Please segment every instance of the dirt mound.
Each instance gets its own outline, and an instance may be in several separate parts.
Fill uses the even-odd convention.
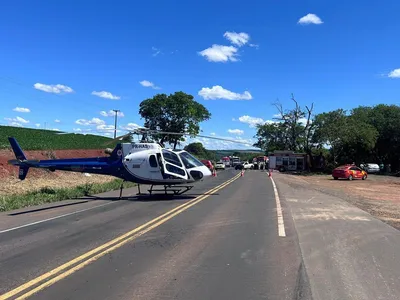
[[[65,150],[43,151],[45,150],[37,151],[23,151],[28,159],[37,159],[41,160],[50,159],[76,158],[96,157],[101,156],[105,156],[103,149],[92,149],[88,150]],[[18,168],[8,164],[8,160],[15,159],[14,153],[10,150],[0,150],[0,178],[6,178],[10,176],[17,176],[18,172]],[[42,170],[33,169],[29,171],[29,175],[40,176],[46,174],[46,171]]]

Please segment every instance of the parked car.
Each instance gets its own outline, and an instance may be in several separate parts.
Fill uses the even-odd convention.
[[[360,179],[364,180],[368,178],[367,172],[358,167],[354,165],[346,165],[335,168],[332,173],[332,177],[336,180],[340,178],[345,179],[351,180],[354,179]]]
[[[360,167],[368,173],[378,173],[380,172],[380,168],[378,164],[374,163],[367,163],[365,164],[361,164]]]
[[[215,165],[215,169],[225,169],[225,167],[226,167],[224,162],[217,162]]]
[[[235,166],[236,171],[237,170],[248,169],[253,169],[254,167],[255,166],[251,163],[247,162],[242,162],[244,163],[241,163]]]
[[[211,161],[209,160],[201,160],[202,163],[206,166],[212,171],[214,170],[214,167]]]

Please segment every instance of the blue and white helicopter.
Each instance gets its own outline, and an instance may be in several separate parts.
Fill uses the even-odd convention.
[[[109,175],[117,177],[127,181],[137,183],[140,195],[140,184],[152,185],[149,190],[150,196],[153,191],[164,191],[166,195],[168,190],[176,195],[182,194],[191,189],[194,185],[188,185],[208,177],[212,176],[212,172],[204,164],[191,154],[184,150],[174,150],[163,148],[160,144],[153,142],[148,142],[118,143],[114,149],[106,149],[107,156],[102,157],[84,158],[39,160],[28,160],[23,151],[14,137],[8,137],[9,141],[16,158],[8,163],[19,167],[19,179],[24,181],[30,168],[40,168],[52,171],[56,170],[77,172]],[[193,136],[192,134],[184,133],[158,131],[145,128],[141,128],[119,137],[111,141],[121,140],[126,137],[135,134],[149,135],[153,134],[157,134],[187,136]],[[238,143],[243,142],[209,136],[197,135],[195,136]],[[152,186],[164,186],[164,189],[154,190]],[[120,191],[120,198],[122,194],[123,182]]]

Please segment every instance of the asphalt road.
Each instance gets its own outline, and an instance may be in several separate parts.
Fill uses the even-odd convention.
[[[289,213],[284,214],[285,237],[278,236],[277,206],[273,187],[266,173],[258,171],[249,171],[242,177],[235,177],[239,172],[232,170],[219,172],[218,177],[201,182],[186,195],[173,199],[158,197],[151,199],[132,197],[117,201],[114,197],[117,193],[103,194],[103,198],[63,208],[51,208],[14,215],[0,215],[0,299],[24,298],[30,296],[34,299],[224,299],[311,299],[309,286],[293,221]],[[127,190],[132,194],[137,191]]]

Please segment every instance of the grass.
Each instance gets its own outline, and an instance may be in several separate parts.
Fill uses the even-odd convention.
[[[119,189],[122,182],[122,179],[116,179],[112,181],[105,183],[86,184],[70,188],[53,188],[45,187],[38,190],[27,192],[29,193],[18,195],[14,195],[0,196],[0,212],[8,211],[42,204],[77,198]],[[124,182],[124,188],[133,187],[136,184]]]
[[[11,136],[15,137],[23,150],[60,150],[67,149],[65,150],[78,149],[101,149],[105,147],[109,147],[112,148],[116,143],[104,145],[112,139],[102,136],[95,135],[71,134],[57,134],[57,132],[52,130],[35,129],[6,126],[0,126],[0,149],[8,149],[10,146],[8,141],[8,137]]]

